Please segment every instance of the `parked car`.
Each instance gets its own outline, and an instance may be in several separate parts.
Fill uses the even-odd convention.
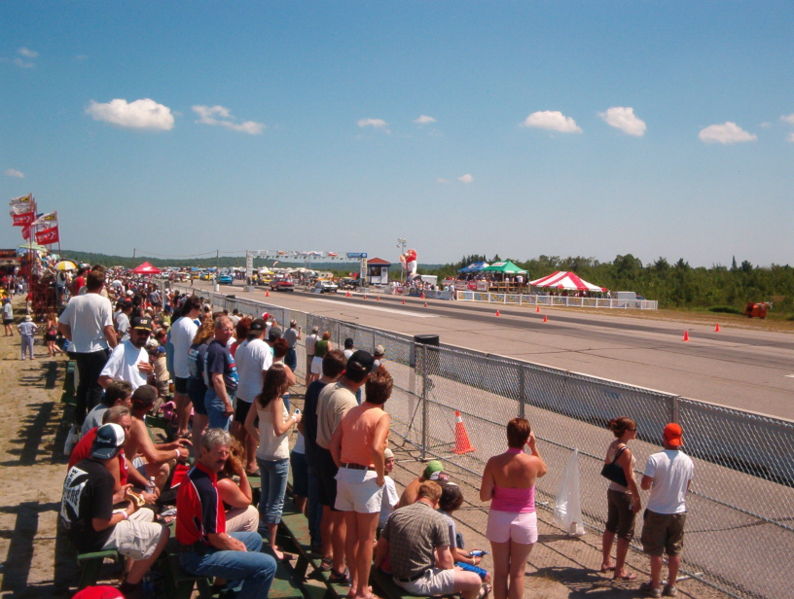
[[[333,281],[323,280],[318,280],[313,287],[312,292],[317,293],[337,293],[338,287]]]
[[[222,274],[217,277],[217,282],[220,284],[228,285],[232,285],[233,283],[233,278],[231,275],[227,274]]]
[[[274,291],[287,291],[291,292],[294,291],[294,285],[292,281],[288,279],[275,279],[270,282],[270,289]]]

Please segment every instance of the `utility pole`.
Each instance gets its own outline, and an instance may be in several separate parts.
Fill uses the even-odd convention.
[[[400,253],[401,257],[405,252],[405,249],[407,245],[407,240],[403,238],[398,238],[396,247],[400,249]],[[405,269],[401,267],[401,275],[400,279],[401,283],[404,282]]]
[[[133,248],[133,252],[132,257],[134,260],[136,256],[136,248]]]

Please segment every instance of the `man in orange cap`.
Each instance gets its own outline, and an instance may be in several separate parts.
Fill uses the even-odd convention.
[[[676,580],[681,558],[686,510],[685,498],[693,477],[694,465],[690,457],[681,450],[683,443],[683,430],[678,423],[668,423],[663,429],[663,442],[664,450],[651,455],[647,460],[641,484],[642,489],[650,491],[641,537],[644,551],[650,556],[651,572],[651,581],[641,584],[641,590],[651,597],[677,596]],[[668,576],[667,583],[662,590],[660,583],[663,552],[668,554]]]

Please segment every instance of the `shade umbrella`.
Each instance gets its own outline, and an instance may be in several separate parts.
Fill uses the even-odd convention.
[[[595,285],[586,281],[571,271],[556,271],[549,275],[529,282],[530,286],[545,288],[555,288],[565,290],[572,290],[601,292],[607,292],[606,288]]]
[[[55,264],[55,270],[60,271],[69,271],[77,269],[77,265],[70,260],[62,260]]]
[[[474,262],[469,265],[458,270],[459,273],[468,274],[481,271],[490,265],[486,262],[481,261],[479,262]]]
[[[30,244],[25,244],[18,246],[18,250],[33,250],[38,252],[45,253],[49,252],[48,248],[38,244],[34,243]]]
[[[133,273],[138,274],[160,274],[161,270],[148,262],[144,262],[132,270]]]

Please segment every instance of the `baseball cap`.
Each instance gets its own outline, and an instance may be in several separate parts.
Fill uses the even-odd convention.
[[[282,337],[283,333],[281,328],[276,326],[272,326],[269,332],[268,340],[272,342]]]
[[[134,329],[143,330],[151,332],[152,330],[152,321],[150,317],[144,316],[137,316],[132,319],[131,324],[131,328]]]
[[[352,354],[348,361],[346,369],[349,371],[354,371],[370,373],[374,366],[374,359],[370,353],[363,350],[358,350]]]
[[[375,346],[374,353],[373,355],[377,357],[383,356],[385,353],[385,349],[383,345],[379,344]]]
[[[110,459],[116,456],[123,445],[125,441],[125,434],[123,429],[120,425],[113,423],[109,423],[98,427],[95,440],[94,440],[91,453],[92,457],[99,459]]]
[[[385,448],[384,451],[384,458],[387,459],[393,459],[394,455],[393,451],[389,448]]]
[[[436,460],[432,460],[428,462],[423,473],[423,478],[426,480],[438,480],[443,471],[443,465],[440,461]]]
[[[672,447],[680,447],[683,443],[682,439],[683,431],[680,425],[676,423],[669,423],[664,427],[663,434],[665,442]]]
[[[252,321],[249,327],[249,332],[257,332],[266,330],[267,325],[266,320],[259,318]]]

